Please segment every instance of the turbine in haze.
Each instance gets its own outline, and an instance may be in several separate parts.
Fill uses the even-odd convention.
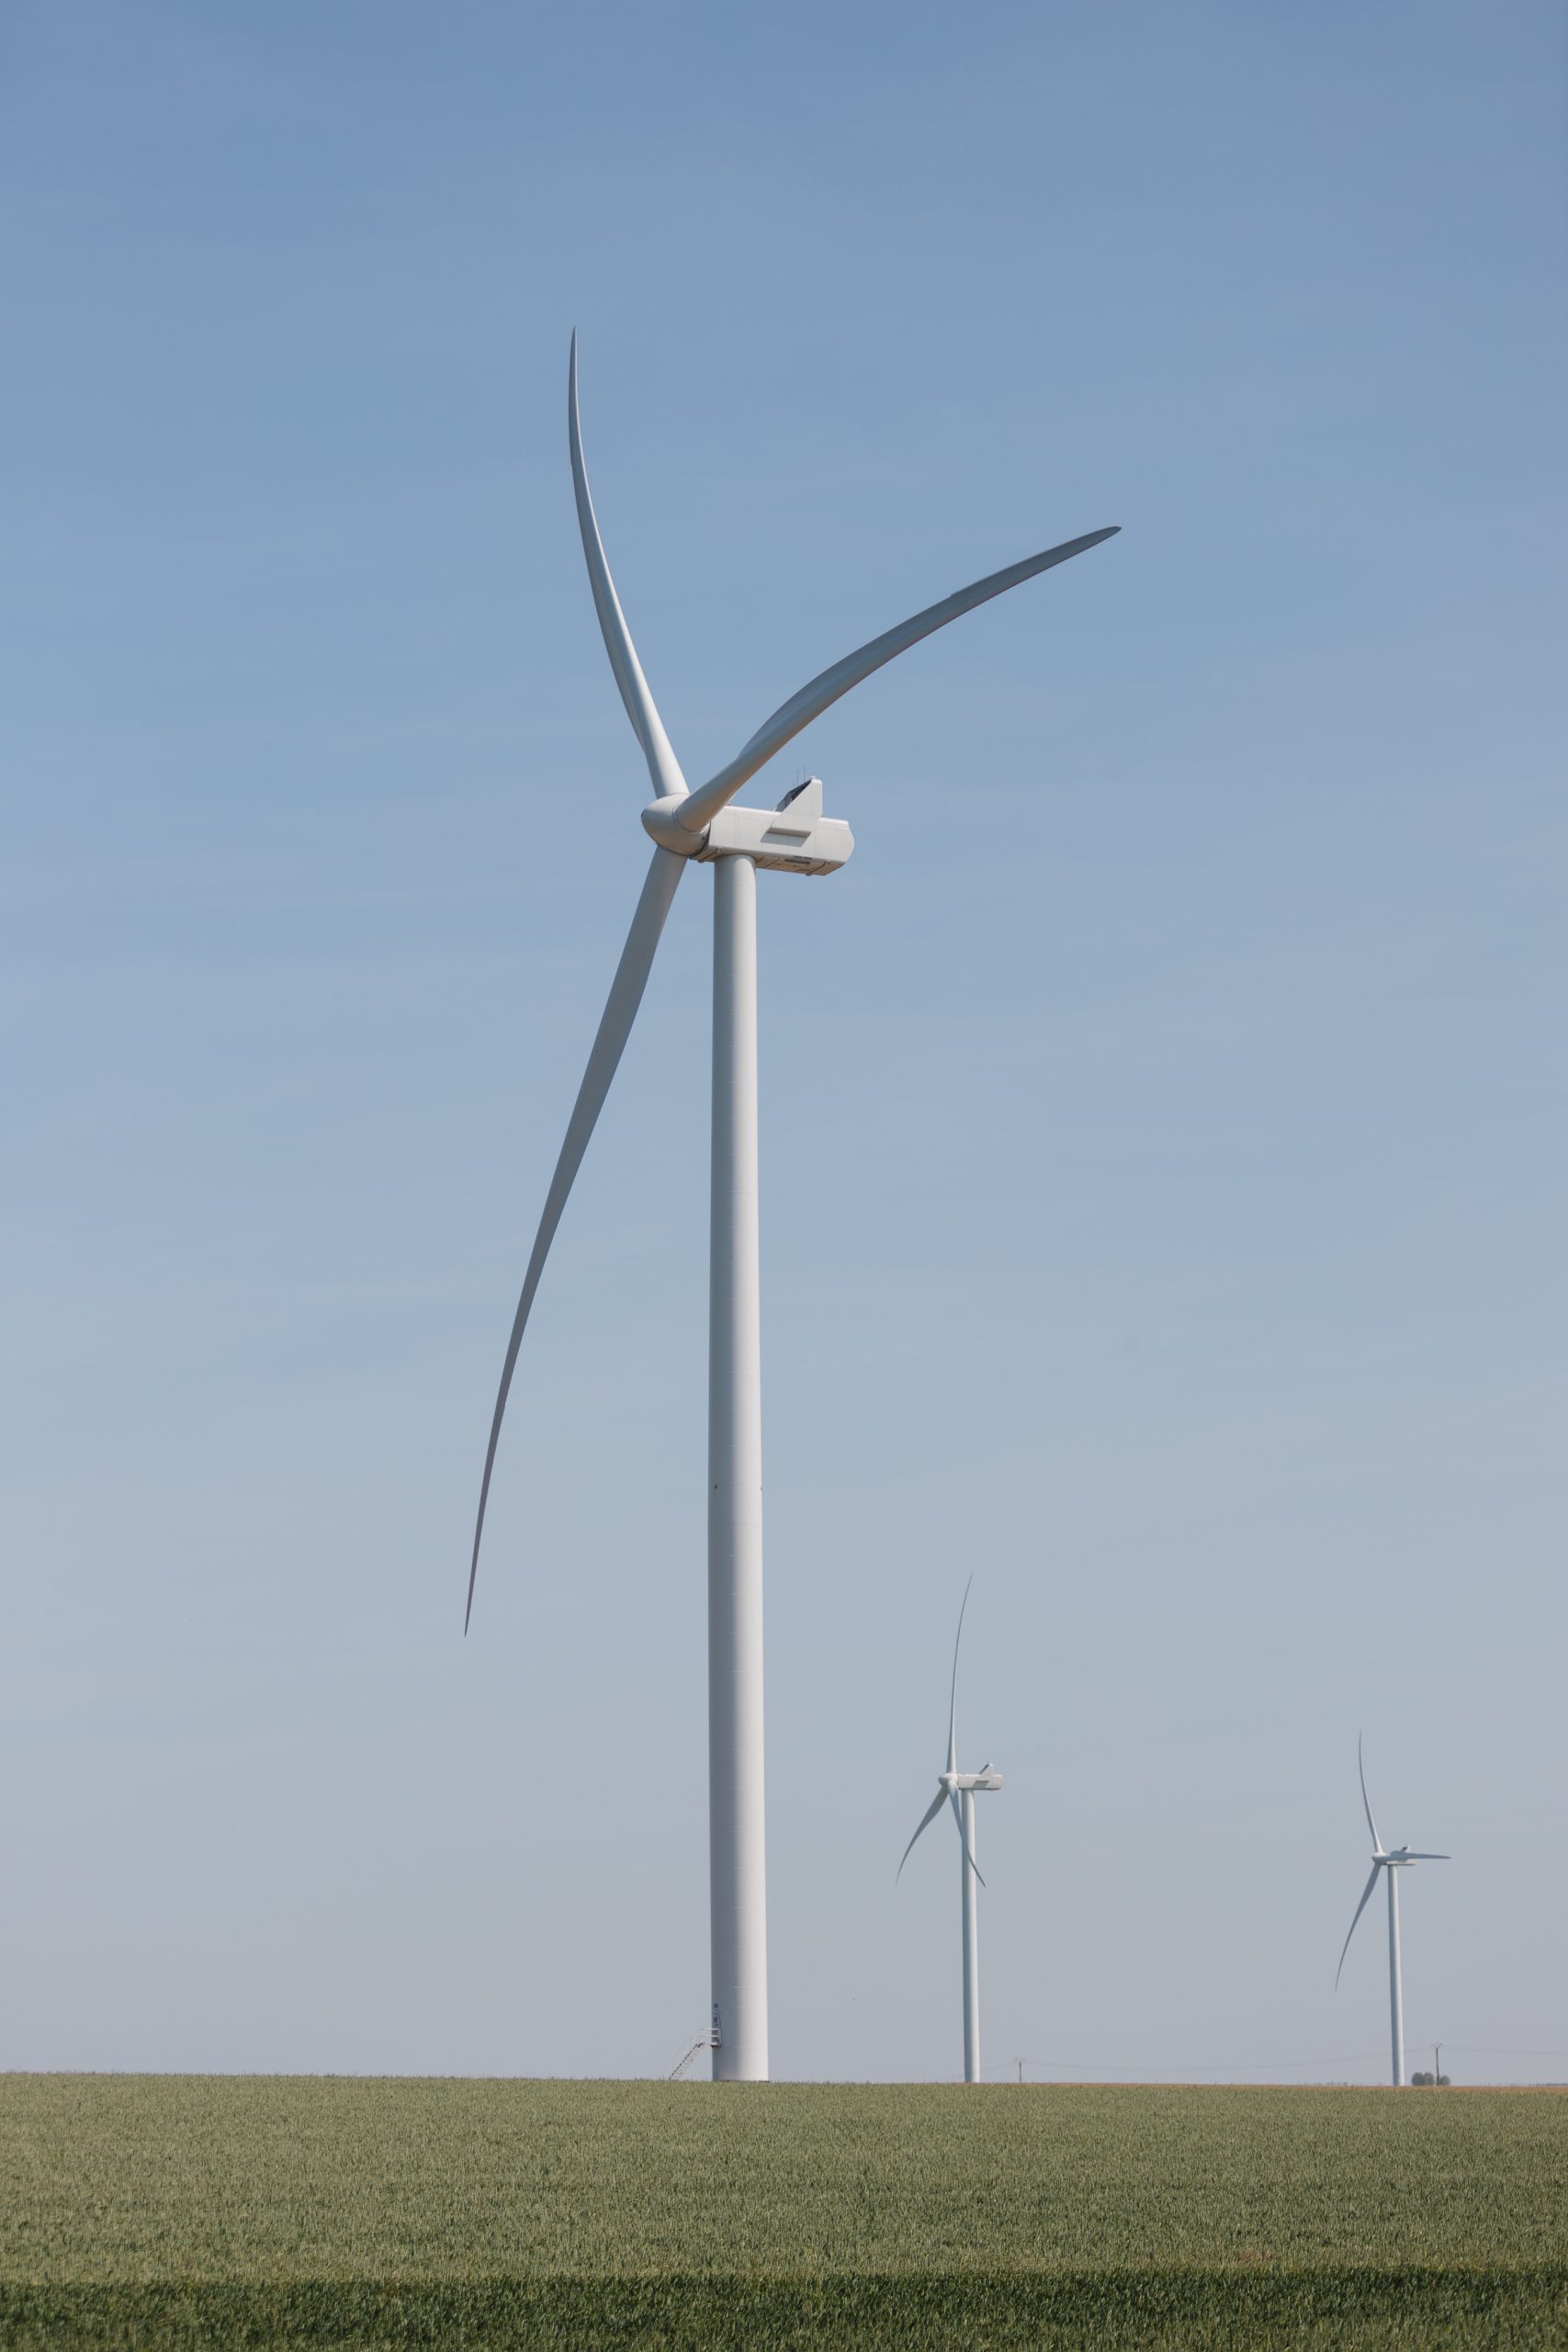
[[[1386,1850],[1382,1844],[1366,1788],[1360,1737],[1359,1734],[1358,1760],[1363,1804],[1372,1841],[1372,1868],[1346,1938],[1335,1980],[1337,1989],[1350,1939],[1373,1892],[1380,1871],[1387,1872],[1387,1888],[1393,2085],[1397,2087],[1404,2085],[1402,1973],[1397,1872],[1402,1869],[1421,1860],[1451,1859],[1444,1854],[1415,1852],[1405,1847]]]
[[[577,512],[592,591],[610,664],[653,785],[641,823],[656,845],[544,1204],[505,1355],[481,1479],[468,1585],[467,1627],[502,1423],[523,1337],[551,1242],[637,1011],[667,915],[690,863],[712,864],[715,877],[708,1456],[709,1770],[713,2070],[716,2079],[764,2079],[768,2074],[763,1821],[761,1402],[757,1092],[756,873],[827,875],[845,864],[854,845],[847,824],[823,817],[821,783],[814,777],[769,811],[731,805],[746,782],[823,710],[894,657],[967,611],[1112,536],[1102,528],[983,578],[881,635],[818,675],[778,708],[729,763],[690,792],[644,676],[606,561],[583,463],[573,335],[569,373],[569,439]],[[677,1214],[671,1231],[684,1240],[690,1219]]]
[[[950,1692],[950,1717],[946,1765],[938,1777],[938,1792],[909,1841],[896,1874],[896,1883],[915,1843],[947,1804],[952,1806],[960,1842],[962,1923],[964,2079],[968,2084],[980,2080],[976,1885],[984,1883],[975,1860],[975,1793],[1001,1788],[1003,1777],[987,1762],[978,1773],[964,1774],[957,1768],[955,1724],[956,1672],[964,1611],[973,1577],[966,1584],[959,1616]]]

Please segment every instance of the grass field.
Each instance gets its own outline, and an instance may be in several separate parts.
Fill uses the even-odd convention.
[[[0,2078],[0,2343],[18,2346],[1568,2346],[1568,2098],[1553,2093],[1017,2087],[710,2086],[488,2081],[12,2075]]]

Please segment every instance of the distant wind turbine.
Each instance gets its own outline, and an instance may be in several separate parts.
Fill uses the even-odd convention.
[[[1386,1850],[1382,1846],[1367,1793],[1361,1748],[1361,1736],[1358,1738],[1358,1761],[1363,1804],[1372,1841],[1372,1868],[1346,1938],[1336,1976],[1337,1989],[1350,1939],[1373,1892],[1380,1871],[1387,1873],[1388,1928],[1393,2086],[1404,2086],[1404,2068],[1402,1973],[1397,1871],[1420,1860],[1450,1859],[1449,1855],[1413,1851],[1406,1847]]]
[[[965,1774],[957,1769],[955,1723],[956,1673],[964,1618],[973,1577],[966,1583],[959,1617],[950,1693],[950,1717],[946,1765],[938,1778],[938,1792],[909,1841],[896,1874],[896,1883],[916,1841],[947,1804],[951,1804],[960,1840],[962,1914],[964,2081],[971,2084],[980,2080],[978,1959],[976,1884],[984,1884],[976,1861],[974,1800],[976,1792],[998,1790],[1004,1781],[988,1761],[978,1773]]]
[[[975,607],[1113,536],[1115,526],[1073,539],[978,580],[868,642],[818,674],[782,705],[728,763],[690,792],[639,662],[605,558],[586,475],[580,426],[575,334],[569,368],[569,441],[577,513],[592,594],[612,671],[649,773],[653,797],[640,815],[654,851],[545,1201],[505,1354],[481,1478],[468,1584],[467,1628],[501,1428],[523,1338],[551,1242],[638,1010],[674,893],[691,863],[712,863],[715,876],[708,1405],[708,1710],[713,2075],[718,2079],[766,2079],[768,2069],[762,1703],[761,1471],[756,918],[756,872],[825,876],[845,864],[854,847],[848,824],[823,817],[821,780],[809,777],[768,811],[730,805],[748,780],[830,705],[902,651]],[[690,1264],[694,1238],[688,1207],[666,1203],[668,1243]],[[670,1441],[678,1442],[685,1424],[680,1401],[662,1395],[653,1400]],[[554,841],[566,840],[578,817],[549,798],[541,804]]]

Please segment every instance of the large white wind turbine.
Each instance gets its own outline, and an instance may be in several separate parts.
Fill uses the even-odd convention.
[[[896,1883],[916,1841],[947,1804],[952,1806],[960,1842],[962,1915],[964,2080],[969,2084],[980,2080],[977,1928],[977,1884],[984,1884],[976,1861],[974,1799],[976,1792],[1000,1789],[1003,1777],[987,1762],[978,1773],[963,1773],[957,1768],[955,1721],[956,1673],[964,1617],[973,1577],[967,1581],[958,1620],[950,1694],[950,1718],[946,1766],[938,1778],[938,1792],[911,1838],[896,1873]]]
[[[507,1347],[481,1480],[468,1597],[468,1614],[500,1430],[519,1349],[550,1244],[630,1031],[676,888],[690,862],[711,863],[715,873],[708,1473],[709,1781],[713,2070],[716,2079],[765,2079],[768,2072],[763,1788],[756,904],[757,871],[824,875],[845,864],[854,845],[847,824],[823,817],[821,786],[815,777],[767,811],[731,805],[746,782],[822,711],[879,667],[962,614],[1112,536],[1111,528],[1082,536],[981,579],[879,636],[818,675],[776,710],[731,761],[695,791],[689,791],[639,663],[605,559],[585,472],[580,428],[575,335],[569,376],[569,437],[578,518],[594,601],[612,670],[649,771],[653,797],[640,815],[655,848],[544,1205]]]
[[[1393,2085],[1397,2087],[1404,2085],[1403,2001],[1398,1886],[1398,1871],[1421,1860],[1451,1859],[1448,1855],[1413,1851],[1406,1847],[1388,1850],[1382,1847],[1367,1792],[1359,1735],[1358,1759],[1363,1804],[1372,1841],[1372,1868],[1346,1938],[1336,1976],[1337,1988],[1352,1935],[1375,1887],[1380,1871],[1386,1872],[1387,1888]]]

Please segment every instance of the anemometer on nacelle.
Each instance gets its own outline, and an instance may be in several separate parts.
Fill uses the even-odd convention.
[[[744,854],[761,869],[821,876],[842,867],[853,851],[853,837],[848,823],[822,816],[823,783],[812,775],[792,789],[773,810],[759,810],[729,802],[717,811],[699,836],[682,828],[677,814],[681,802],[674,798],[654,800],[641,813],[645,828],[655,842],[702,862],[713,862],[727,855]]]

